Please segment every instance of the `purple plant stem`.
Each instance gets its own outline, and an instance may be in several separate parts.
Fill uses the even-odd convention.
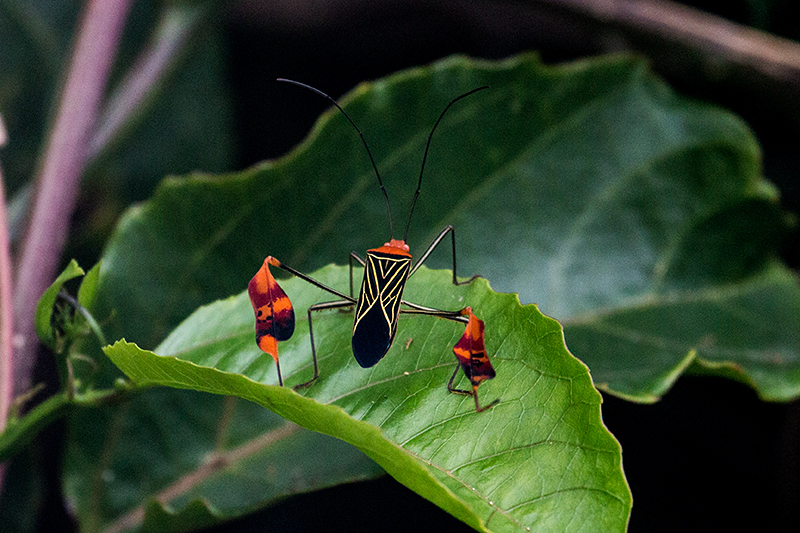
[[[13,373],[14,365],[12,340],[13,336],[12,287],[12,273],[9,236],[8,229],[2,169],[0,167],[0,433],[5,429],[9,411],[13,397]]]
[[[4,180],[1,166],[0,168],[0,434],[5,429],[13,396],[14,381],[13,383],[14,356],[12,343],[13,337],[12,284],[12,274],[10,244],[4,187]],[[3,462],[0,466],[0,488],[2,488],[7,465]],[[5,143],[2,122],[0,124],[0,147]]]
[[[139,55],[131,68],[112,93],[108,96],[104,110],[99,117],[88,148],[88,156],[90,160],[97,157],[131,118],[133,114],[138,112],[177,62],[180,53],[197,29],[199,23],[208,10],[208,4],[189,4],[173,3],[165,7],[149,44]]]
[[[15,395],[27,391],[30,387],[37,346],[34,328],[34,315],[38,299],[54,279],[69,229],[81,178],[87,159],[88,144],[98,115],[112,63],[132,0],[90,0],[84,12],[54,125],[49,137],[37,182],[37,188],[17,270],[14,304],[16,363],[14,371]]]

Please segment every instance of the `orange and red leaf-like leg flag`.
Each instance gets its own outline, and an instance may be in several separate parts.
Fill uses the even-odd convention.
[[[461,367],[472,385],[472,391],[462,391],[452,387],[453,378],[447,388],[452,392],[472,395],[475,399],[476,411],[480,412],[491,408],[500,400],[496,400],[483,408],[479,405],[477,391],[480,384],[485,380],[494,378],[496,374],[486,353],[484,335],[484,322],[475,316],[471,307],[465,307],[461,313],[468,316],[468,322],[464,333],[453,349]]]
[[[495,378],[495,372],[486,354],[484,335],[484,322],[473,314],[471,307],[467,307],[463,312],[468,315],[469,320],[464,333],[453,350],[465,374],[475,390],[484,380]]]
[[[261,268],[251,280],[248,286],[248,291],[255,314],[256,342],[261,350],[271,355],[277,364],[278,361],[278,352],[277,345],[279,341],[288,340],[294,332],[295,322],[293,307],[288,297],[278,284],[270,272],[269,265],[279,266],[281,262],[270,256],[265,259]]]

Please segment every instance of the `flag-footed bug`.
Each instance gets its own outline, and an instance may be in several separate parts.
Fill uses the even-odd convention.
[[[482,407],[479,403],[477,390],[482,381],[495,377],[495,372],[486,354],[484,343],[484,325],[469,306],[453,312],[414,304],[403,300],[403,293],[406,283],[447,235],[451,236],[453,255],[453,283],[459,285],[471,282],[476,276],[459,283],[456,274],[455,236],[452,225],[446,226],[414,264],[406,241],[410,223],[420,191],[425,164],[434,132],[450,107],[460,100],[487,87],[480,87],[467,92],[450,101],[434,124],[428,136],[416,191],[413,197],[403,239],[395,239],[388,195],[364,135],[351,118],[333,98],[313,87],[291,80],[277,80],[306,88],[328,99],[347,119],[359,135],[372,165],[387,206],[390,226],[390,240],[380,247],[368,250],[364,260],[354,252],[350,254],[351,276],[351,294],[347,295],[325,285],[269,256],[249,284],[248,291],[256,315],[256,338],[259,348],[272,356],[276,363],[279,383],[283,385],[278,356],[278,343],[290,338],[294,331],[295,318],[292,303],[270,273],[269,265],[280,268],[336,296],[338,300],[314,304],[308,310],[309,327],[314,373],[311,379],[296,386],[295,389],[311,385],[320,376],[313,335],[312,313],[319,310],[354,307],[355,315],[352,336],[352,348],[355,359],[364,368],[372,367],[386,355],[396,335],[399,313],[426,315],[466,323],[465,332],[453,349],[459,364],[448,383],[448,391],[474,396],[476,410],[480,412],[492,408],[499,400]],[[357,299],[352,296],[352,273],[353,259],[365,267],[363,280]],[[471,390],[456,389],[452,386],[460,366],[473,386]]]

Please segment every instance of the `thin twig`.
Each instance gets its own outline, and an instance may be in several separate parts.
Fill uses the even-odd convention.
[[[763,32],[670,0],[530,0],[526,2],[515,0],[475,0],[468,2],[439,1],[426,3],[426,8],[439,10],[452,20],[472,26],[474,35],[503,35],[504,39],[521,39],[530,45],[567,50],[582,55],[591,47],[605,51],[619,43],[613,37],[637,36],[655,45],[655,52],[674,55],[674,48],[660,45],[668,43],[693,50],[706,59],[725,62],[759,73],[776,81],[792,80],[793,85],[800,86],[800,43]],[[326,31],[339,26],[342,20],[349,20],[354,10],[369,11],[370,16],[387,18],[400,11],[412,11],[421,3],[414,0],[398,0],[380,3],[369,0],[327,0],[287,0],[268,2],[257,0],[242,0],[233,4],[227,12],[229,17],[247,24],[261,24],[263,28],[272,28],[277,24],[309,31]],[[671,58],[686,64],[686,57]],[[628,43],[629,47],[636,49],[639,43]],[[487,43],[488,49],[496,43]]]
[[[777,81],[790,83],[796,87],[800,85],[800,44],[796,42],[741,25],[712,14],[668,0],[538,0],[542,3],[567,10],[607,26],[651,36],[688,47],[716,63],[725,62],[743,67]]]

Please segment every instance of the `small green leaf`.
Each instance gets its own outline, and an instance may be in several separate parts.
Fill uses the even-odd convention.
[[[36,393],[38,387],[17,399],[18,404],[11,413],[7,424],[0,436],[0,462],[5,461],[26,445],[45,427],[69,411],[74,404],[99,402],[111,395],[115,394],[115,390],[87,390],[75,391],[73,382],[66,381],[74,379],[65,367],[69,364],[66,356],[57,358],[63,390],[36,405],[22,416],[17,416],[15,411]],[[36,331],[42,342],[58,353],[64,347],[59,345],[57,333],[52,326],[55,304],[64,283],[85,273],[73,259],[41,297],[37,305],[35,320]],[[98,269],[96,265],[83,280],[81,287],[84,299],[89,298],[97,281]],[[87,320],[102,339],[102,333],[93,318],[87,312]]]
[[[59,292],[64,283],[74,278],[84,275],[84,271],[80,268],[75,260],[71,260],[69,264],[44,293],[38,301],[35,317],[35,326],[36,332],[42,342],[51,348],[55,348],[56,344],[56,334],[53,329],[51,323],[55,303]]]
[[[78,291],[77,302],[78,305],[76,311],[80,313],[89,328],[94,334],[98,341],[100,346],[105,346],[107,341],[100,325],[92,314],[88,311],[93,305],[97,290],[102,262],[101,261],[91,268],[82,281]]]
[[[94,301],[100,276],[100,272],[102,261],[99,261],[87,272],[79,287],[77,300],[80,305],[87,309],[93,306]]]
[[[177,328],[157,349],[158,356],[123,340],[105,349],[110,358],[139,386],[163,385],[237,396],[260,404],[301,426],[348,441],[379,463],[391,476],[476,529],[487,531],[539,530],[544,531],[623,531],[626,526],[632,500],[621,469],[620,446],[604,427],[600,415],[601,398],[591,383],[587,368],[567,352],[559,323],[542,315],[534,305],[521,306],[515,295],[493,293],[483,278],[461,287],[453,286],[449,272],[420,269],[410,281],[405,298],[421,305],[454,308],[471,305],[486,323],[487,349],[498,376],[480,387],[483,404],[499,397],[501,402],[488,412],[476,413],[472,399],[447,392],[446,384],[457,364],[452,348],[463,331],[464,325],[430,317],[402,315],[395,344],[385,358],[372,369],[361,369],[353,358],[350,346],[352,314],[335,311],[319,314],[313,324],[321,371],[320,379],[299,395],[288,387],[277,387],[274,362],[255,346],[253,310],[246,293],[203,307]],[[288,386],[307,380],[312,375],[307,321],[299,320],[293,338],[279,346],[283,373]],[[282,284],[294,303],[297,316],[303,317],[308,306],[325,298],[325,294],[301,280],[291,279]],[[348,267],[327,267],[312,275],[323,283],[346,290]],[[459,373],[457,385],[466,379]]]

